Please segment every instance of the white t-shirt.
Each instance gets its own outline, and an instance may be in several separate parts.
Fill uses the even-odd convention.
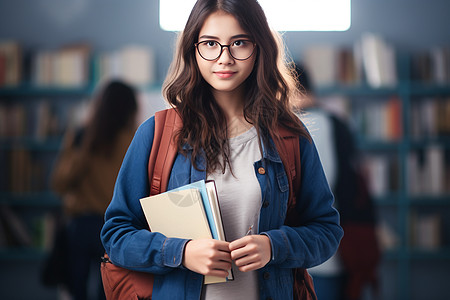
[[[220,171],[210,174],[207,179],[215,181],[217,189],[226,238],[230,242],[244,236],[247,232],[250,225],[255,224],[252,234],[256,234],[258,222],[259,212],[261,206],[262,196],[261,189],[256,177],[253,164],[257,161],[261,160],[261,156],[256,129],[253,127],[244,133],[229,140],[230,146],[230,158],[233,175],[227,167],[225,174]],[[259,299],[258,286],[257,271],[245,272],[240,272],[233,263],[233,267],[234,280],[224,283],[210,284],[205,286],[202,292],[202,299],[208,300],[235,299],[255,300]]]

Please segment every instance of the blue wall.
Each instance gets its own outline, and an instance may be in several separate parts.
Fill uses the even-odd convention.
[[[96,50],[112,50],[129,43],[152,45],[158,58],[157,67],[158,80],[162,81],[172,58],[172,51],[175,37],[175,33],[162,31],[159,26],[159,0],[134,0],[130,1],[116,0],[16,0],[12,1],[2,0],[0,4],[0,40],[7,39],[19,40],[28,49],[52,48],[76,41],[90,41]],[[343,32],[286,32],[285,38],[293,58],[299,58],[304,48],[313,43],[324,43],[341,46],[353,44],[365,32],[379,33],[400,50],[411,52],[431,47],[450,44],[450,0],[352,0],[352,24],[350,30]]]

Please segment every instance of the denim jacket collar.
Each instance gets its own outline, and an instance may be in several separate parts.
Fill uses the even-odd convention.
[[[262,146],[263,158],[266,159],[279,163],[282,163],[281,159],[276,149],[275,143],[271,137],[269,137],[269,148],[265,145],[262,137],[260,137],[260,141]],[[197,162],[200,169],[205,169],[206,165],[206,162],[203,154],[197,158]],[[192,146],[188,144],[183,145],[183,149],[189,153],[192,153]],[[282,134],[281,138],[286,138],[291,136],[284,134]]]

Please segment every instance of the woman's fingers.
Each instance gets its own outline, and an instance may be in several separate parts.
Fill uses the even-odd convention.
[[[183,265],[187,268],[195,272],[205,275],[209,275],[222,277],[226,277],[228,274],[228,270],[231,269],[231,257],[228,242],[219,241],[211,239],[202,239],[198,240],[191,240],[186,245],[183,260]]]
[[[229,248],[231,252],[231,258],[239,269],[240,271],[245,272],[255,270],[261,268],[267,264],[270,260],[271,256],[271,248],[270,241],[268,237],[264,235],[250,235],[234,241],[230,243]]]

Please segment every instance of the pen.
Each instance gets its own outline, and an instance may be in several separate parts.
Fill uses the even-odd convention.
[[[251,234],[253,227],[253,223],[249,228],[246,234],[246,236]]]
[[[254,219],[257,219],[258,217],[263,204],[263,202],[262,200],[259,206],[259,208],[256,213],[254,217]],[[249,228],[246,234],[246,236],[251,235],[252,231],[253,228],[255,223],[253,223]]]

